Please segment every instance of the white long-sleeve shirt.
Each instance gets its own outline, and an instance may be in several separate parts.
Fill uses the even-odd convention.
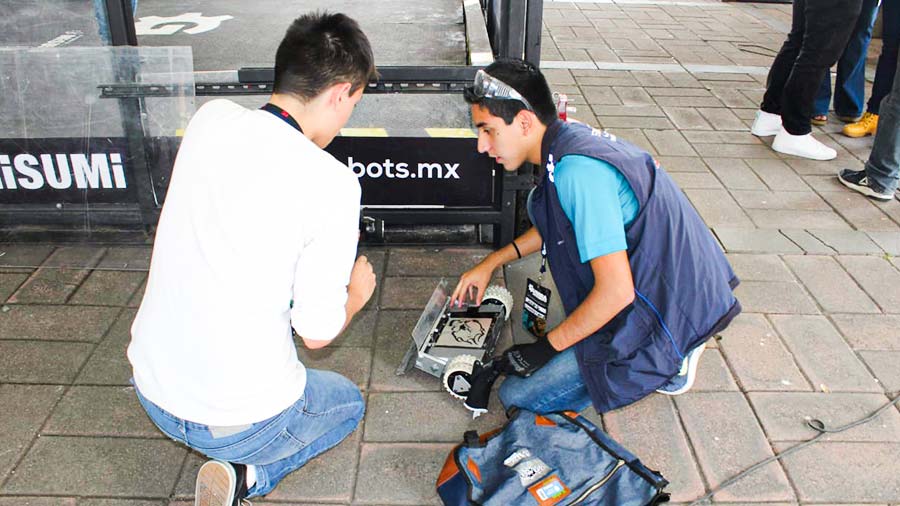
[[[249,110],[225,99],[208,102],[197,111],[186,130],[177,158],[156,234],[146,292],[132,327],[132,339],[128,352],[136,385],[146,398],[180,418],[209,425],[230,426],[258,422],[285,410],[303,394],[307,372],[297,357],[290,326],[306,339],[329,340],[335,337],[345,321],[346,290],[357,249],[360,190],[358,179],[348,168],[276,116],[264,110]]]

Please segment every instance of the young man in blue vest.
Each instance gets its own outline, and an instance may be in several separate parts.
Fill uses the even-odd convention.
[[[547,81],[537,68],[521,60],[499,60],[481,71],[465,94],[478,134],[478,149],[512,172],[527,162],[543,168],[540,182],[528,197],[528,212],[534,227],[463,274],[451,298],[453,304],[469,297],[479,304],[494,270],[519,257],[538,252],[546,256],[557,287],[567,318],[534,343],[512,346],[474,378],[474,384],[483,387],[491,371],[509,375],[498,393],[504,407],[516,406],[538,412],[583,409],[592,404],[601,413],[635,402],[652,392],[677,395],[690,389],[705,342],[726,327],[742,308],[732,292],[739,282],[710,232],[675,183],[648,153],[610,134],[580,124],[560,122]],[[486,408],[487,396],[474,400],[475,385],[466,405],[475,412]]]

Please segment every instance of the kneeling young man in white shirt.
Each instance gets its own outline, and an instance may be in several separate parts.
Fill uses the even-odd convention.
[[[357,386],[337,373],[308,369],[298,359],[291,327],[310,349],[326,347],[365,305],[375,289],[375,274],[366,257],[356,258],[361,187],[353,171],[323,150],[348,120],[375,68],[370,43],[355,21],[341,14],[315,13],[297,18],[289,28],[276,53],[274,93],[263,108],[253,111],[222,98],[201,106],[187,127],[177,158],[156,234],[147,289],[133,325],[128,353],[138,398],[152,420],[166,435],[212,458],[198,472],[195,504],[233,506],[244,498],[268,494],[283,477],[347,437],[363,418],[364,402]]]

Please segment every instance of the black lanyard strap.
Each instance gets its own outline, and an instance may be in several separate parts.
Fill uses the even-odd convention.
[[[278,106],[271,103],[267,103],[260,108],[271,113],[282,120],[302,134],[303,130],[294,118],[289,113]]]

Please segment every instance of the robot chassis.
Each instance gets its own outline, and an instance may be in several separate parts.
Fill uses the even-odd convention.
[[[485,362],[491,359],[500,336],[503,324],[508,319],[513,307],[512,293],[500,286],[492,285],[485,290],[481,306],[464,305],[460,307],[451,307],[447,281],[442,279],[438,284],[412,332],[413,341],[396,372],[397,375],[403,375],[414,367],[440,379],[444,388],[453,397],[462,400],[466,399],[471,386],[472,372],[476,362]]]

